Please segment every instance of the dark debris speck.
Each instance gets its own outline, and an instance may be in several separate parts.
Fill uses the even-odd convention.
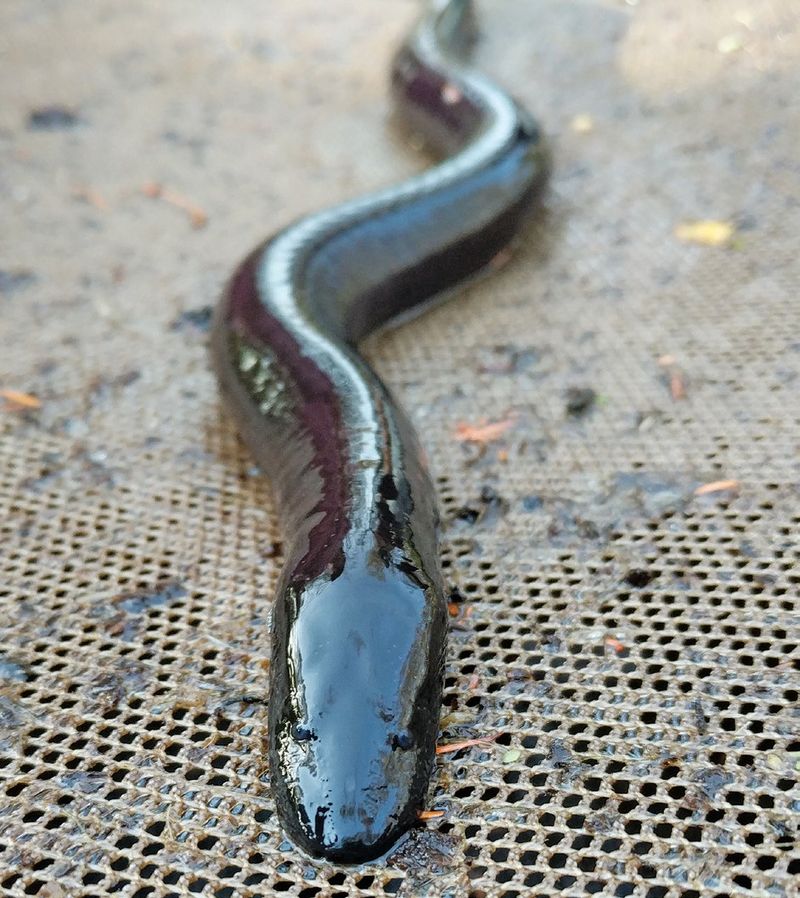
[[[131,385],[141,378],[141,372],[137,369],[130,369],[113,376],[98,375],[91,379],[87,387],[87,395],[91,405],[107,399],[118,391]]]
[[[27,670],[19,663],[11,658],[0,655],[0,680],[12,680],[20,682],[26,682],[29,678]]]
[[[466,597],[457,587],[453,587],[450,591],[448,598],[448,603],[462,603],[466,601]]]
[[[128,613],[139,613],[154,607],[163,605],[186,596],[187,592],[183,584],[176,580],[166,580],[159,584],[151,591],[121,594],[114,600],[114,604]]]
[[[695,724],[699,734],[704,735],[707,731],[708,719],[706,716],[701,700],[697,699],[691,705],[694,714]]]
[[[79,114],[74,110],[68,107],[56,104],[34,108],[28,113],[27,127],[31,130],[45,130],[49,131],[71,129],[81,124],[82,120]]]
[[[719,791],[723,788],[731,784],[734,780],[733,775],[729,773],[722,768],[716,765],[701,771],[695,778],[695,781],[706,796],[711,800],[715,799]]]
[[[478,500],[457,508],[453,514],[453,521],[457,524],[469,526],[479,525],[486,527],[495,525],[508,509],[508,501],[497,493],[493,487],[485,485],[482,489]]]
[[[544,505],[543,499],[537,495],[532,494],[523,497],[521,501],[523,510],[527,512],[532,512],[540,510]]]
[[[29,286],[36,281],[36,277],[34,273],[26,269],[16,269],[6,270],[0,269],[0,293],[5,294],[9,294]]]
[[[24,712],[22,706],[15,702],[10,698],[4,695],[0,695],[0,728],[16,728],[21,726],[25,718]]]
[[[554,767],[567,767],[573,760],[573,756],[569,749],[562,740],[554,740],[551,747],[549,759]]]
[[[657,576],[656,572],[635,568],[628,571],[625,577],[625,582],[629,585],[635,588],[644,588]]]
[[[522,347],[511,344],[499,344],[479,350],[477,360],[477,369],[480,373],[501,375],[514,374],[527,369],[538,363],[540,359],[540,354],[535,348],[527,346]]]
[[[387,859],[390,865],[404,870],[413,876],[430,873],[443,873],[457,864],[457,850],[461,841],[456,835],[442,833],[432,828],[414,829],[396,845]]]
[[[60,777],[60,782],[67,790],[79,792],[86,794],[94,794],[107,786],[108,780],[105,773],[98,771],[87,771],[77,770],[77,771],[66,773]]]
[[[471,506],[463,506],[456,510],[454,517],[459,522],[470,525],[476,523],[480,515],[480,510]]]
[[[596,402],[597,396],[596,392],[592,388],[584,387],[570,387],[566,393],[566,411],[568,415],[575,417],[582,415],[588,412]]]

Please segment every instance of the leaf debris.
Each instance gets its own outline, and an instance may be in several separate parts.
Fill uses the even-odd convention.
[[[727,55],[743,49],[744,45],[744,41],[741,34],[731,33],[720,38],[717,43],[717,50],[721,53]]]
[[[589,114],[578,114],[573,117],[570,123],[571,130],[575,133],[580,135],[591,133],[594,128],[594,120]]]
[[[710,220],[689,221],[680,223],[675,227],[674,233],[677,238],[683,242],[715,247],[721,247],[729,245],[735,233],[735,227],[730,221]]]

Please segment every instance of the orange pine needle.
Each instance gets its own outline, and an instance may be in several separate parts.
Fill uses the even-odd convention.
[[[417,812],[417,818],[422,821],[444,817],[445,812],[441,810],[421,810]]]
[[[475,443],[484,445],[497,440],[511,428],[516,422],[516,415],[510,415],[504,419],[494,422],[485,422],[475,425],[471,425],[463,422],[456,425],[455,434],[457,441]]]
[[[12,408],[23,409],[21,408],[32,409],[36,409],[41,408],[42,403],[38,398],[30,394],[11,389],[0,389],[0,395]]]
[[[143,195],[153,199],[162,199],[169,204],[187,213],[189,217],[192,227],[198,229],[203,227],[207,224],[208,218],[207,214],[203,209],[181,194],[156,182],[149,182],[142,186]]]
[[[492,745],[496,736],[482,737],[451,743],[442,744],[436,747],[436,756],[459,751],[463,749],[478,746],[482,746],[487,747]]]
[[[680,400],[686,398],[686,393],[685,384],[682,375],[679,371],[676,370],[670,373],[670,393],[673,400]]]
[[[740,484],[737,480],[722,480],[704,484],[695,489],[694,493],[697,497],[717,492],[732,490],[736,490]]]
[[[625,650],[625,645],[621,642],[615,638],[611,637],[605,637],[605,644],[613,649],[615,652],[620,653]]]
[[[685,399],[687,394],[685,382],[683,373],[672,355],[666,354],[659,357],[658,362],[659,366],[666,369],[669,380],[669,387],[671,398],[676,401]]]

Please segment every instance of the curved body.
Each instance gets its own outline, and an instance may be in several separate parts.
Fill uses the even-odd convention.
[[[283,827],[296,844],[311,854],[345,862],[367,861],[381,854],[412,824],[423,805],[434,760],[442,687],[447,615],[437,548],[437,515],[433,488],[412,429],[401,409],[355,348],[359,340],[384,322],[478,273],[506,246],[545,177],[545,157],[536,126],[505,94],[455,61],[455,50],[467,34],[471,6],[464,0],[451,0],[431,8],[395,59],[391,82],[401,112],[438,152],[450,158],[401,186],[298,221],[259,246],[237,269],[219,305],[212,338],[212,351],[223,394],[254,457],[272,480],[285,534],[286,557],[273,610],[269,744],[271,786]]]

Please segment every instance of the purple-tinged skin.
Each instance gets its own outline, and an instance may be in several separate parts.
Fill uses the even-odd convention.
[[[380,856],[415,822],[424,802],[434,760],[442,691],[447,615],[438,551],[436,498],[417,439],[403,411],[358,352],[357,343],[374,329],[479,273],[507,246],[546,178],[546,156],[538,129],[526,113],[497,88],[457,62],[454,51],[465,39],[472,15],[469,0],[436,2],[395,58],[391,86],[400,112],[433,149],[449,158],[409,183],[300,221],[275,235],[248,256],[231,279],[217,310],[211,348],[223,395],[253,456],[272,481],[285,532],[286,557],[273,608],[269,727],[271,788],[285,833],[307,853],[341,862],[364,862]]]

